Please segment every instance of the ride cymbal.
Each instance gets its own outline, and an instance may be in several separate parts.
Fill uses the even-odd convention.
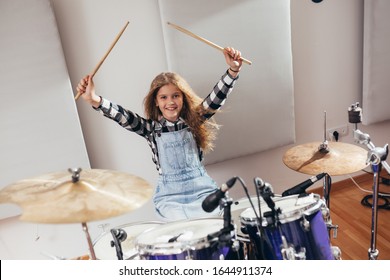
[[[25,221],[41,223],[82,223],[114,217],[134,210],[142,206],[152,195],[152,189],[150,185],[140,177],[115,171],[94,169],[80,171],[82,169],[70,170],[73,174],[66,172],[50,173],[45,175],[19,181],[7,186],[0,191],[0,203],[14,203],[20,206],[22,210],[21,220]]]
[[[367,167],[369,163],[366,163],[367,155],[367,151],[362,148],[352,144],[337,142],[329,142],[328,145],[329,152],[321,152],[319,149],[321,142],[314,142],[296,146],[290,149],[284,154],[283,159],[284,164],[293,170],[310,175],[315,175],[324,172],[332,176],[343,175],[353,173],[361,170]]]

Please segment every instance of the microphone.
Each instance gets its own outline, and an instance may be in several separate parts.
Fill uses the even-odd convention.
[[[282,197],[296,194],[300,194],[304,193],[307,188],[308,188],[316,182],[321,179],[327,174],[325,173],[320,173],[319,175],[313,176],[309,179],[287,190],[282,193]]]
[[[207,196],[203,201],[202,204],[202,209],[207,212],[211,212],[215,210],[218,206],[219,205],[219,201],[225,196],[225,192],[232,187],[235,183],[238,177],[234,177],[230,179],[224,184],[222,184],[221,188]]]
[[[113,237],[117,240],[121,242],[125,241],[127,237],[127,233],[122,229],[112,229],[110,230]]]

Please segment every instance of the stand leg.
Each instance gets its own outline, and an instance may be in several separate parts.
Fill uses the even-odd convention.
[[[378,202],[379,180],[379,176],[381,169],[381,164],[377,164],[379,165],[373,165],[372,168],[374,172],[373,194],[372,211],[372,219],[371,224],[372,222],[371,231],[371,241],[370,248],[368,251],[368,256],[369,260],[376,260],[378,256],[379,252],[376,248],[377,238],[377,230],[378,208]]]
[[[83,231],[85,232],[89,248],[91,257],[92,260],[96,260],[96,256],[94,251],[93,246],[89,233],[87,225],[84,221],[82,224]]]

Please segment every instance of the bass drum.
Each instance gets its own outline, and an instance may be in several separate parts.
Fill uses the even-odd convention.
[[[127,237],[121,244],[123,255],[123,260],[139,259],[138,252],[135,247],[134,243],[137,236],[147,230],[153,229],[163,224],[162,222],[154,221],[149,222],[135,223],[126,224],[122,226],[117,227],[114,229],[121,229],[125,231],[127,235]],[[111,246],[111,242],[113,239],[111,232],[105,232],[97,238],[93,244],[94,251],[97,259],[104,260],[116,260],[118,259],[115,246]]]

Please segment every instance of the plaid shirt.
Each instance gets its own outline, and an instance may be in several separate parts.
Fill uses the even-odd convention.
[[[188,128],[188,126],[182,118],[173,123],[163,118],[158,122],[150,119],[146,119],[137,114],[130,111],[117,104],[114,103],[102,97],[102,101],[100,105],[96,110],[100,111],[105,116],[113,120],[126,129],[136,133],[146,139],[153,153],[152,158],[160,175],[162,174],[156,141],[159,133],[177,131]],[[205,98],[200,106],[202,106],[206,109],[218,110],[225,102],[226,99],[232,90],[234,84],[238,77],[232,78],[226,70],[226,73],[222,76],[220,80],[214,87],[212,92]],[[199,150],[199,156],[200,160],[204,159],[202,151],[198,146]],[[211,113],[203,115],[206,119],[210,118],[215,114]]]

